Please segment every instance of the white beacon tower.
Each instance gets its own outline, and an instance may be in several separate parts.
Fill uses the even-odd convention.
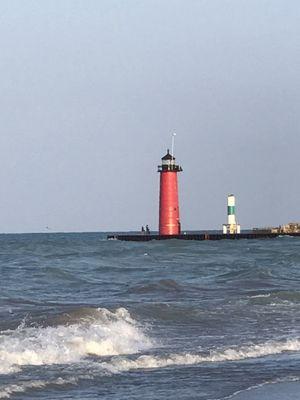
[[[236,221],[235,210],[235,197],[233,194],[229,194],[231,195],[228,195],[228,202],[227,213],[228,219],[227,224],[223,224],[223,234],[239,234],[241,233],[241,229],[239,223],[238,225]]]

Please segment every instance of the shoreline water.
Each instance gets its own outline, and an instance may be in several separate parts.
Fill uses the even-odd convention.
[[[290,381],[288,382],[281,382],[267,383],[256,387],[252,387],[232,395],[225,399],[239,400],[295,400],[300,399],[300,381]]]

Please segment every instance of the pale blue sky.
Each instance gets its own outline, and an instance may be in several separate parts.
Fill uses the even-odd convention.
[[[182,229],[216,229],[226,222],[226,195],[232,192],[237,196],[237,215],[242,227],[278,224],[300,219],[300,176],[299,159],[300,137],[300,2],[296,0],[86,0],[82,1],[52,0],[0,0],[0,157],[1,163],[0,232],[21,232],[44,231],[46,226],[55,231],[91,231],[139,229],[146,222],[154,230],[158,222],[158,190],[159,176],[156,171],[161,158],[170,145],[172,131],[177,132],[176,156],[184,171],[179,175]]]

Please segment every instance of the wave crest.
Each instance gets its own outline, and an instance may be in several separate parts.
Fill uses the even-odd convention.
[[[202,363],[222,362],[231,361],[238,361],[253,358],[258,358],[267,356],[280,354],[285,352],[296,351],[300,351],[300,339],[296,338],[297,339],[289,339],[283,342],[270,341],[262,344],[243,346],[239,348],[231,348],[223,350],[217,350],[211,351],[209,355],[193,354],[189,353],[181,354],[171,354],[166,357],[147,355],[143,355],[134,360],[132,360],[125,358],[117,358],[108,363],[101,363],[101,365],[111,372],[114,373],[137,369],[148,369],[161,368],[178,365],[190,365]]]
[[[142,350],[148,349],[152,346],[152,342],[143,332],[143,331],[125,308],[120,308],[113,312],[103,308],[95,309],[93,317],[82,318],[76,323],[69,325],[60,325],[55,327],[37,328],[28,328],[22,327],[14,331],[10,331],[2,332],[0,336],[0,373],[5,374],[15,372],[19,370],[20,366],[29,365],[58,364],[65,364],[78,361],[90,355],[103,356],[108,356],[137,353]]]
[[[0,388],[0,399],[6,399],[11,397],[11,395],[19,393],[23,393],[30,389],[41,389],[49,385],[50,384],[57,386],[71,384],[76,384],[78,380],[75,378],[61,379],[63,378],[56,378],[58,379],[52,381],[34,380],[36,381],[21,382],[17,384],[13,384],[5,386]]]

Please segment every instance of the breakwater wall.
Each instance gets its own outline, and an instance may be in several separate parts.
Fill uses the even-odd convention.
[[[168,235],[164,235],[152,234],[148,235],[136,234],[126,234],[108,235],[107,238],[109,240],[118,240],[127,241],[144,242],[154,240],[168,240],[172,239],[185,240],[195,240],[199,241],[212,240],[226,240],[257,239],[266,239],[275,238],[283,236],[287,236],[300,237],[300,233],[291,233],[287,234],[279,233],[248,233],[232,234],[210,233],[193,234],[189,233],[190,234]]]

